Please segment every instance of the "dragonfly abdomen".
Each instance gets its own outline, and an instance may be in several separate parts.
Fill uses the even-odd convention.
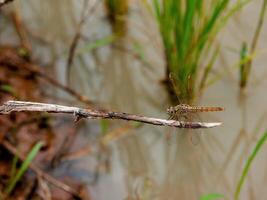
[[[185,104],[180,104],[178,105],[173,107],[169,107],[167,110],[168,113],[171,114],[178,114],[189,113],[206,112],[213,112],[222,111],[225,109],[221,107],[212,107],[196,106],[192,106]]]
[[[187,109],[191,111],[189,112],[215,112],[221,111],[225,110],[221,107],[209,107],[195,106],[191,106]]]

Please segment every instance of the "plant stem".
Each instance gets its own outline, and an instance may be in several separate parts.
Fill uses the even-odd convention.
[[[259,38],[260,32],[261,31],[264,20],[265,15],[267,6],[267,0],[263,0],[263,5],[262,5],[260,14],[257,26],[255,31],[254,34],[250,49],[250,55],[253,55],[257,46]],[[250,75],[251,68],[253,60],[254,59],[249,59],[247,63],[244,64],[244,70],[245,74],[243,75],[246,77],[241,77],[240,83],[240,87],[242,88],[246,87],[249,75]]]

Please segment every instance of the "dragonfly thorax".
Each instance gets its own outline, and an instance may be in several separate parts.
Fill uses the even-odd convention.
[[[167,113],[171,115],[176,114],[184,114],[189,112],[190,110],[189,106],[185,104],[180,104],[172,107],[170,107],[167,109]]]

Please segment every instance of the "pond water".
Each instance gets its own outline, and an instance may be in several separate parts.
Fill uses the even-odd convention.
[[[99,200],[114,199],[199,199],[203,194],[216,193],[224,194],[228,200],[232,198],[246,160],[256,143],[267,127],[267,97],[266,93],[267,83],[265,79],[267,73],[266,66],[266,50],[267,26],[264,24],[258,48],[258,53],[253,64],[251,78],[247,90],[241,94],[238,85],[239,72],[236,64],[239,58],[239,50],[243,41],[250,40],[254,32],[261,2],[255,0],[231,20],[221,33],[218,40],[222,46],[221,53],[213,73],[218,79],[204,91],[198,102],[199,105],[214,106],[223,106],[226,110],[221,113],[213,113],[205,119],[223,122],[222,126],[202,131],[200,144],[194,146],[188,142],[185,130],[176,130],[176,134],[172,137],[170,141],[166,139],[166,134],[170,129],[145,125],[137,129],[130,130],[126,136],[110,142],[109,146],[110,156],[110,170],[101,172],[96,183],[92,184],[94,171],[97,161],[94,155],[89,155],[79,160],[66,164],[71,175],[86,182],[93,198]],[[132,3],[130,11],[128,35],[116,42],[123,47],[133,49],[140,46],[145,56],[145,61],[139,59],[124,50],[108,46],[89,52],[80,53],[75,59],[71,73],[71,82],[73,87],[100,104],[115,110],[148,116],[167,118],[166,109],[169,105],[167,94],[161,82],[164,77],[164,59],[161,41],[153,17],[138,3]],[[74,2],[69,0],[64,3],[58,0],[41,1],[31,0],[27,5],[20,3],[22,15],[33,35],[41,35],[46,43],[41,43],[32,36],[36,57],[43,63],[54,61],[59,80],[65,81],[67,50],[75,32],[73,27],[77,26],[82,7],[81,1]],[[266,182],[266,159],[267,147],[264,147],[254,162],[239,199],[264,199],[267,193],[264,189]],[[96,12],[86,23],[82,30],[83,36],[79,44],[79,48],[86,46],[89,37],[91,41],[110,35],[110,28],[104,14],[104,8],[99,4]],[[99,135],[100,129],[95,122],[88,122],[80,133],[90,144],[94,143]],[[14,41],[9,37],[11,30],[1,34],[1,41]],[[115,121],[113,125],[126,124]]]

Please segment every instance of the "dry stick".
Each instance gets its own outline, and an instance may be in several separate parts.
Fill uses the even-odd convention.
[[[263,0],[263,4],[261,8],[259,19],[252,41],[250,49],[250,55],[253,55],[255,52],[255,50],[257,46],[259,39],[260,34],[263,24],[266,11],[267,5],[267,0]],[[249,76],[250,73],[253,60],[254,59],[249,59],[249,60],[247,64],[247,74],[248,72],[247,76]]]
[[[89,106],[93,105],[95,103],[89,99],[89,98],[85,96],[80,94],[73,89],[69,87],[62,84],[58,81],[52,77],[46,74],[46,72],[42,71],[39,66],[34,65],[27,63],[23,64],[19,63],[16,63],[16,66],[19,66],[32,73],[42,78],[51,84],[55,86],[76,98],[78,100],[84,103]],[[21,39],[22,44],[27,43],[28,43],[28,39],[26,37],[25,32],[25,28],[19,18],[18,17],[20,16],[13,16],[13,18],[18,34]],[[12,62],[7,60],[10,60],[8,59],[6,60],[7,64],[5,65],[13,65],[13,63],[12,63],[14,60],[13,61],[11,57]],[[30,50],[30,43],[26,47],[29,47],[27,50]],[[1,0],[0,0],[0,4],[1,2]],[[25,47],[25,45],[23,45],[24,47]]]
[[[70,88],[69,87],[62,84],[55,79],[48,75],[37,67],[38,66],[28,65],[22,65],[25,69],[35,74],[41,78],[42,78],[49,82],[53,85],[63,90],[73,96],[80,101],[88,105],[90,105],[95,104],[85,96],[83,95],[81,95],[74,90]]]
[[[79,23],[75,34],[70,46],[68,55],[67,64],[67,82],[69,86],[70,84],[70,72],[73,61],[75,54],[76,48],[78,44],[79,40],[81,36],[81,32],[83,25],[86,21],[87,15],[90,13],[85,11],[87,11],[87,2],[88,1],[84,0],[83,9],[81,19]]]
[[[112,46],[113,48],[118,50],[131,56],[135,59],[136,59],[145,65],[145,66],[150,67],[151,67],[151,64],[142,58],[142,56],[135,52],[131,49],[128,48],[121,45],[115,44],[116,43],[112,44]]]
[[[23,47],[27,50],[27,54],[29,52],[31,52],[32,48],[30,43],[27,37],[26,29],[25,28],[18,10],[16,10],[11,13],[11,17],[13,21],[13,23],[15,27],[18,37],[19,35],[21,46]]]
[[[46,72],[42,71],[42,69],[38,66],[28,63],[21,64],[21,63],[11,58],[7,58],[4,62],[3,65],[7,65],[7,66],[11,65],[11,66],[15,64],[15,65],[25,69],[26,70],[45,80],[56,87],[63,90],[64,91],[74,97],[78,100],[84,103],[89,106],[91,106],[95,103],[89,99],[89,98],[85,96],[80,94],[73,89],[61,83],[52,77],[46,74]],[[1,62],[0,64],[2,64]]]
[[[265,13],[266,12],[267,2],[266,0],[263,0],[263,3],[262,8],[260,14],[259,20],[255,31],[251,45],[251,55],[254,54],[256,47],[257,46],[260,33],[261,30],[263,25]],[[252,62],[251,60],[250,58],[250,62]]]
[[[107,111],[99,110],[85,109],[77,107],[72,107],[53,104],[41,103],[34,102],[16,101],[8,101],[1,106],[0,107],[0,114],[8,114],[12,112],[18,112],[22,111],[31,112],[38,112],[59,113],[72,114],[78,119],[82,118],[95,119],[118,119],[123,120],[140,122],[160,126],[168,126],[180,128],[198,129],[199,128],[210,128],[218,126],[223,123],[217,122],[209,122],[211,123],[203,122],[186,122],[182,121],[170,120],[155,118],[129,114],[128,113],[120,112]]]
[[[73,62],[73,61],[76,51],[77,46],[81,37],[82,28],[85,23],[88,16],[93,14],[96,9],[97,5],[97,2],[95,2],[95,3],[89,10],[87,9],[88,5],[88,1],[86,0],[84,0],[84,3],[83,8],[84,6],[82,13],[81,19],[78,25],[76,32],[72,41],[70,47],[68,55],[67,64],[67,84],[70,85],[70,73]]]
[[[5,4],[12,2],[14,0],[0,0],[0,8]]]
[[[61,182],[57,180],[48,174],[46,173],[42,170],[36,165],[33,163],[30,164],[30,169],[31,169],[38,175],[43,178],[50,183],[59,188],[67,192],[80,199],[80,194],[72,188],[64,183]],[[23,161],[25,160],[25,156],[18,151],[12,144],[5,140],[5,141],[2,142],[3,146],[10,152],[14,155],[18,156],[19,159]]]

